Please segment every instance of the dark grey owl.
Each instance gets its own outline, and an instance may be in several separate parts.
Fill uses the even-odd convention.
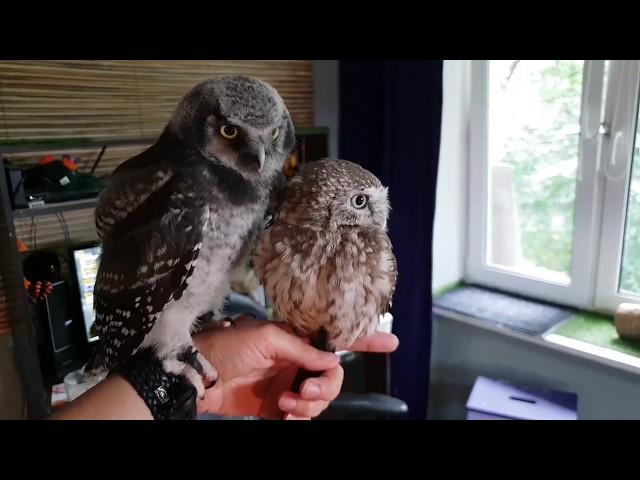
[[[192,333],[199,317],[211,311],[218,312],[229,292],[234,268],[247,264],[243,259],[264,217],[272,189],[278,180],[283,164],[295,142],[294,129],[289,113],[277,91],[267,83],[253,78],[239,76],[218,78],[201,82],[185,95],[156,143],[144,152],[128,160],[116,169],[96,208],[95,219],[103,250],[94,292],[98,346],[85,370],[89,372],[108,371],[143,347],[152,347],[168,373],[184,374],[195,386],[200,397],[204,394],[204,384],[217,378],[215,367],[193,349]],[[200,364],[183,360],[196,357]]]
[[[276,317],[290,324],[300,336],[310,337],[316,347],[327,350],[350,346],[358,337],[373,333],[390,306],[395,287],[397,272],[395,258],[387,231],[389,207],[387,190],[373,174],[356,164],[348,161],[326,159],[305,164],[297,176],[293,177],[282,191],[277,211],[270,225],[262,234],[256,247],[255,264],[256,272],[273,304]]]

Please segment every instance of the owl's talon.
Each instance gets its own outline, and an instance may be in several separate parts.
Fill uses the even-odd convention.
[[[163,362],[163,366],[167,372],[175,374],[180,374],[186,377],[195,388],[197,392],[197,397],[202,400],[205,394],[205,391],[215,385],[218,377],[218,372],[202,354],[192,345],[188,345],[178,353],[173,353],[167,356]]]
[[[203,372],[201,375],[204,380],[210,384],[205,388],[211,388],[217,382],[218,378],[218,371],[211,364],[203,355],[199,353],[198,358],[200,364],[203,368]]]
[[[200,376],[203,376],[204,374],[204,370],[202,365],[198,359],[197,358],[193,360],[192,366]]]
[[[224,319],[223,323],[223,327],[227,328],[228,327],[236,327],[237,325],[237,323],[235,319],[228,317]]]
[[[199,375],[203,376],[204,372],[203,367],[201,363],[198,359],[199,353],[195,348],[191,347],[188,349],[181,353],[177,358],[181,361],[189,365],[194,368]]]

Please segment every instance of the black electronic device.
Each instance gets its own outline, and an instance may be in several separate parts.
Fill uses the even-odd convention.
[[[24,187],[28,197],[39,198],[46,203],[53,203],[97,197],[104,187],[104,182],[91,174],[77,172],[68,168],[63,162],[57,160],[41,165],[37,165],[25,171]]]
[[[28,200],[25,192],[24,183],[24,171],[21,169],[10,164],[5,160],[4,165],[10,201],[13,209],[24,208],[28,207]]]
[[[53,283],[51,292],[43,299],[37,300],[36,307],[38,315],[39,347],[41,366],[45,380],[50,384],[61,383],[66,375],[72,371],[81,368],[86,360],[79,343],[79,323],[73,314],[74,310],[70,301],[70,291],[68,282],[63,279]]]

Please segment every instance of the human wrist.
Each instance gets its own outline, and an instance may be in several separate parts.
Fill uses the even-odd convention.
[[[143,350],[128,358],[112,371],[111,375],[118,375],[128,382],[150,411],[155,420],[177,420],[196,419],[196,392],[194,387],[184,376],[169,373],[164,370],[162,363],[151,350]]]

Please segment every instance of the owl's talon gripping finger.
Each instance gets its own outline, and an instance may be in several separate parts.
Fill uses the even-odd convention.
[[[193,361],[192,366],[200,376],[203,376],[204,374],[204,370],[202,365],[198,359],[196,357]]]
[[[196,373],[194,369],[186,368],[183,374],[192,384],[196,390],[197,397],[201,400],[205,397],[205,390],[206,388],[203,381],[201,376]]]
[[[200,376],[204,376],[204,369],[201,363],[198,359],[199,353],[195,348],[191,347],[190,349],[186,350],[178,356],[178,359],[194,368],[194,369]]]
[[[228,317],[224,319],[223,323],[223,327],[235,327],[237,326],[237,322],[235,319]]]
[[[204,386],[206,389],[213,387],[216,383],[218,379],[218,372],[211,364],[202,354],[198,354],[198,358],[204,372],[202,376],[205,381],[209,384]]]

